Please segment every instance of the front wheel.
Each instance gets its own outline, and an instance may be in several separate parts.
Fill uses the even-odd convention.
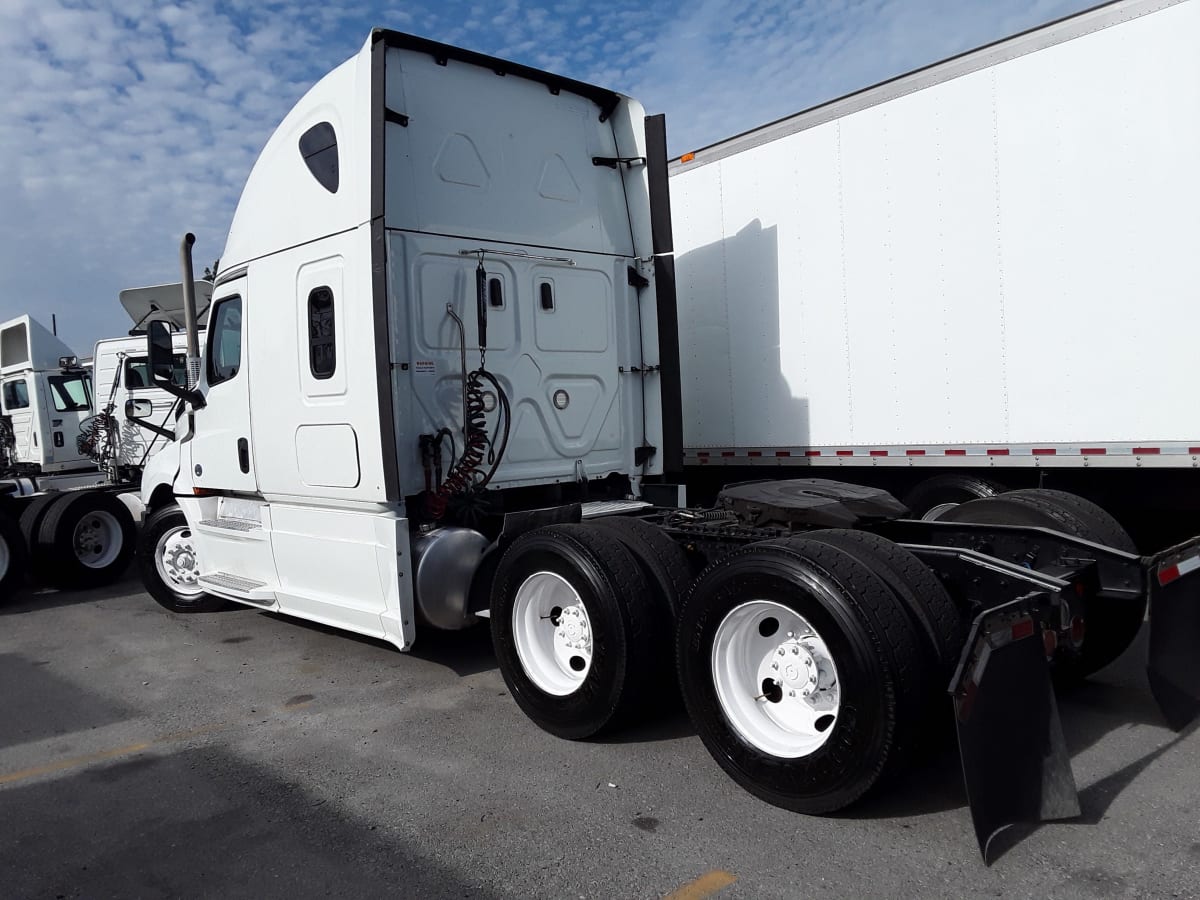
[[[227,600],[206,593],[199,584],[199,559],[190,527],[182,510],[173,504],[156,511],[146,521],[138,544],[137,555],[143,582],[147,590],[160,605],[174,612],[212,612],[225,607]]]

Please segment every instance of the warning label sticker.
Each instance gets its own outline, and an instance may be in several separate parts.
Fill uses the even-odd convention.
[[[418,375],[436,375],[436,363],[432,360],[416,360],[414,363],[414,373]]]

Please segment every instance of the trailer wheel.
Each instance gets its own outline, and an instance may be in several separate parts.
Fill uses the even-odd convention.
[[[1060,491],[1044,489],[1025,489],[1008,492],[995,497],[965,503],[946,514],[944,518],[948,521],[1045,527],[1129,553],[1137,553],[1136,545],[1118,522],[1099,506],[1079,496]],[[1059,653],[1054,660],[1055,673],[1059,678],[1072,679],[1085,677],[1115,661],[1135,638],[1145,618],[1147,601],[1144,596],[1136,600],[1089,598],[1084,622],[1085,633],[1078,653]]]
[[[884,777],[898,771],[916,739],[927,696],[928,657],[907,614],[891,590],[865,562],[841,548],[802,537],[756,543],[718,562],[699,578],[681,614],[676,640],[680,685],[690,717],[710,754],[740,786],[773,805],[805,813],[827,813],[850,805]]]
[[[520,536],[505,553],[498,566],[492,593],[490,621],[493,643],[502,676],[518,705],[539,727],[562,738],[584,739],[623,723],[645,710],[654,693],[655,654],[670,653],[666,639],[654,646],[655,628],[649,600],[650,589],[634,556],[608,531],[585,525],[549,525]]]
[[[136,527],[129,509],[113,494],[95,491],[80,491],[63,495],[59,501],[51,505],[40,526],[38,546],[42,551],[47,564],[46,576],[61,587],[83,587],[110,583],[124,572],[134,551]]]
[[[27,551],[30,570],[33,576],[40,579],[46,574],[47,564],[46,555],[40,546],[39,537],[41,525],[51,505],[67,495],[57,491],[53,491],[33,499],[22,511],[19,521],[20,532]]]
[[[873,533],[840,529],[817,530],[806,534],[806,538],[844,549],[868,564],[893,591],[907,609],[914,624],[924,637],[935,659],[939,674],[948,676],[960,657],[966,639],[969,622],[966,616],[953,601],[934,572],[912,553],[895,543]]]
[[[199,565],[191,531],[185,516],[177,504],[171,504],[155,511],[145,522],[137,547],[138,563],[144,586],[154,599],[165,608],[177,613],[218,611],[227,605],[227,600],[204,592],[198,583]]]
[[[906,494],[902,502],[909,510],[910,517],[925,520],[936,520],[960,503],[994,496],[1006,490],[1003,486],[992,480],[964,474],[945,474],[931,477],[921,482]]]
[[[0,603],[8,600],[22,583],[25,573],[27,561],[26,545],[17,521],[4,512],[0,512]]]

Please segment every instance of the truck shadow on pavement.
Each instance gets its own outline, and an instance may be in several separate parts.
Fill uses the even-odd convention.
[[[214,745],[160,755],[153,752],[60,777],[1,787],[8,835],[0,845],[0,880],[7,896],[379,896],[390,893],[424,897],[494,897],[486,886],[466,884],[457,873],[378,824],[346,811],[332,798],[322,796]]]

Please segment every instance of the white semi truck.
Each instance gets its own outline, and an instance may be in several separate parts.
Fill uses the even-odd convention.
[[[0,544],[0,603],[12,593],[30,562],[41,580],[67,587],[96,586],[120,576],[132,555],[135,526],[142,512],[138,489],[145,462],[173,439],[178,399],[152,384],[147,371],[144,326],[152,318],[182,329],[182,291],[178,283],[124,290],[120,298],[134,325],[131,336],[98,340],[90,365],[82,365],[67,346],[28,315],[0,325],[0,450],[5,458],[0,470]],[[176,330],[174,383],[185,384],[185,335]],[[212,285],[202,281],[193,288],[202,305],[211,295]],[[197,320],[204,323],[203,305]]]
[[[685,455],[696,477],[714,484],[786,470],[830,473],[897,492],[916,515],[938,515],[950,505],[1011,487],[1054,486],[1085,494],[1155,541],[1168,516],[1194,530],[1200,508],[1200,417],[1188,401],[1197,300],[1193,250],[1200,237],[1200,53],[1200,4],[1192,0],[1123,0],[988,46],[714,144],[670,163],[678,280]]]
[[[157,384],[185,401],[177,441],[147,464],[141,494],[149,512],[137,550],[147,590],[168,610],[205,613],[231,601],[347,629],[410,649],[422,629],[459,629],[489,619],[499,668],[516,702],[538,726],[559,737],[582,739],[653,713],[678,688],[705,747],[739,784],[771,803],[810,814],[840,809],[900,770],[950,689],[979,847],[1007,823],[1078,815],[1079,807],[1049,679],[1087,676],[1123,652],[1151,609],[1150,684],[1168,722],[1182,728],[1200,710],[1200,672],[1193,650],[1200,627],[1200,538],[1142,558],[1119,525],[1093,503],[1057,491],[1025,490],[962,503],[935,521],[912,520],[887,492],[829,481],[796,479],[724,486],[712,509],[682,509],[663,473],[682,452],[678,345],[664,120],[609,90],[406,34],[377,29],[359,53],[319,81],[277,127],[248,178],[223,252],[201,357],[192,299],[186,300],[188,387],[171,384],[175,351],[166,325],[149,323],[148,366]],[[181,247],[184,285],[192,284],[190,234]]]

